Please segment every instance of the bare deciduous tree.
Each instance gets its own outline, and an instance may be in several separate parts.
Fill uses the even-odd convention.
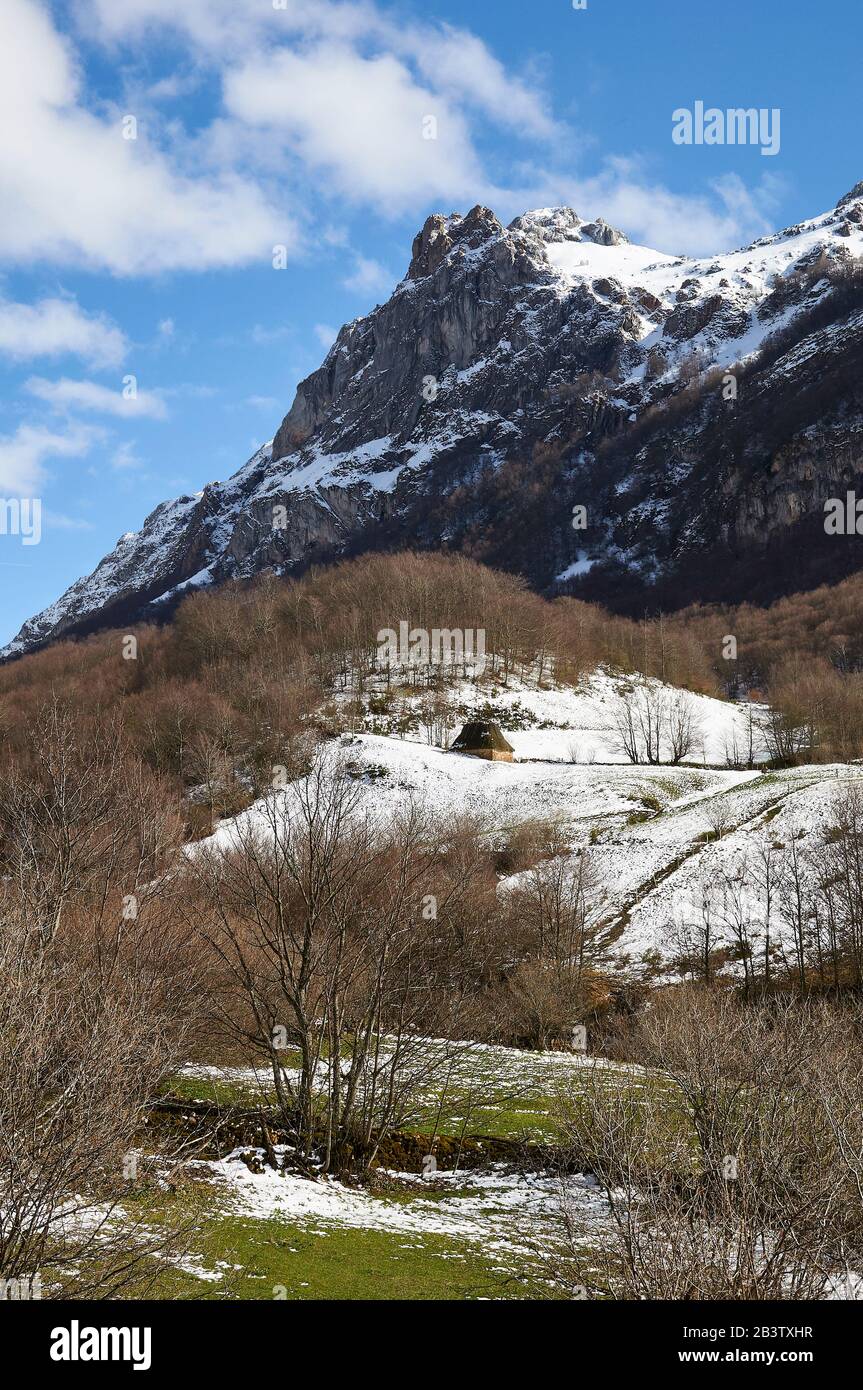
[[[169,848],[179,822],[164,807],[145,773],[131,758],[123,763],[117,731],[86,730],[56,703],[34,717],[34,742],[39,756],[32,768],[11,767],[0,798],[3,868],[0,884],[0,1275],[6,1278],[42,1277],[44,1294],[111,1295],[142,1278],[146,1256],[176,1241],[176,1231],[158,1235],[118,1206],[130,1188],[129,1159],[140,1138],[149,1101],[184,1056],[197,1019],[200,978],[179,879],[170,871]]]
[[[530,869],[523,883],[508,895],[510,934],[522,958],[510,975],[499,1005],[522,1044],[543,1048],[571,1038],[573,1027],[580,1024],[592,1002],[590,995],[591,982],[607,961],[613,933],[606,919],[607,904],[586,851],[573,855],[558,855]]]
[[[840,1010],[807,1001],[766,1006],[739,1005],[731,996],[689,991],[658,1002],[635,1026],[631,1053],[651,1069],[636,1088],[619,1078],[610,1086],[607,1070],[588,1063],[561,1115],[573,1162],[595,1177],[608,1202],[610,1235],[598,1245],[579,1226],[577,1205],[564,1200],[565,1255],[550,1260],[564,1284],[616,1299],[800,1299],[842,1296],[848,1269],[857,1269],[863,1252],[863,1129],[859,1010]]]
[[[697,716],[694,700],[688,692],[678,690],[670,697],[667,707],[667,733],[670,750],[670,761],[676,765],[689,756],[698,748],[701,736],[701,728]]]
[[[361,789],[337,759],[321,759],[308,778],[265,802],[258,821],[239,830],[234,847],[197,856],[194,868],[209,900],[208,935],[224,970],[223,1018],[250,1050],[267,1061],[283,1125],[294,1135],[297,1159],[311,1171],[364,1171],[373,1161],[383,1138],[404,1118],[419,1088],[429,1085],[455,1044],[428,1042],[433,1019],[437,1037],[457,1037],[459,962],[452,955],[451,920],[458,891],[440,901],[435,892],[435,844],[424,819],[412,805],[392,827],[375,826],[361,810]],[[245,1013],[237,1012],[237,998],[244,1000]]]

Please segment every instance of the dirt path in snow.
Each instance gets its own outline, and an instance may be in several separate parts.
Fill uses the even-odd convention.
[[[772,800],[759,807],[756,811],[730,826],[725,834],[715,835],[706,840],[697,838],[665,865],[644,881],[627,897],[623,905],[605,920],[604,926],[619,928],[619,933],[623,932],[629,923],[632,912],[665,881],[687,862],[703,853],[708,845],[746,828],[778,807],[791,797],[825,779],[813,777],[787,788]],[[717,800],[721,797],[734,795],[738,788],[732,788],[699,799],[704,801]],[[863,782],[863,777],[855,777],[847,780]],[[668,812],[664,811],[657,814],[656,820]],[[750,786],[750,782],[741,785]]]

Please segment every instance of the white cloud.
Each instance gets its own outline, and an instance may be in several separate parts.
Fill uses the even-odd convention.
[[[125,334],[104,315],[87,315],[72,298],[45,298],[31,305],[0,299],[0,352],[15,361],[70,353],[82,357],[95,367],[114,366],[123,359],[128,347]]]
[[[96,116],[83,105],[82,82],[71,46],[52,26],[49,13],[31,0],[4,0],[0,12],[0,120],[6,133],[0,145],[0,197],[5,211],[0,223],[0,255],[19,262],[44,258],[106,268],[117,273],[142,273],[174,268],[202,269],[269,257],[274,242],[292,243],[295,235],[290,220],[277,215],[261,186],[231,169],[185,171],[177,154],[172,157],[149,142],[145,128],[136,140],[122,138],[122,111]]]
[[[476,202],[486,184],[467,113],[475,113],[523,137],[547,140],[557,133],[544,93],[533,83],[508,70],[478,36],[454,25],[406,20],[366,0],[290,0],[282,11],[269,4],[240,4],[232,0],[134,0],[90,0],[83,10],[91,36],[108,42],[141,44],[167,30],[187,40],[197,61],[211,66],[222,75],[226,115],[206,132],[200,145],[210,159],[274,173],[281,167],[303,176],[326,172],[335,193],[372,204],[388,214],[411,209],[419,201],[435,199]],[[423,122],[432,115],[437,123],[436,139],[423,138]]]
[[[357,255],[352,273],[343,279],[342,283],[344,287],[361,294],[366,295],[382,292],[392,287],[393,277],[377,260]]]
[[[199,86],[201,78],[200,73],[192,73],[182,76],[175,72],[151,84],[146,90],[147,97],[155,101],[175,100],[189,94]]]
[[[172,386],[159,388],[154,394],[164,398],[210,399],[218,395],[218,388],[202,383],[185,383],[181,382]]]
[[[273,397],[261,395],[251,395],[245,399],[245,404],[256,409],[261,409],[272,410],[278,405],[278,401]]]
[[[45,464],[51,457],[74,457],[84,455],[101,435],[101,431],[75,423],[64,435],[40,426],[21,424],[13,435],[0,438],[0,495],[37,496],[46,478]]]
[[[762,176],[755,188],[748,188],[737,174],[729,174],[712,182],[712,187],[724,206],[728,215],[733,216],[738,224],[745,226],[759,226],[765,232],[775,230],[774,218],[779,208],[786,189],[786,181],[783,176],[768,173]]]
[[[602,215],[609,223],[624,230],[631,240],[673,254],[707,255],[739,246],[772,230],[771,213],[776,208],[779,180],[773,174],[761,179],[757,187],[749,190],[736,175],[714,181],[706,194],[678,194],[649,180],[635,160],[613,158],[594,176],[578,178],[548,170],[531,171],[532,177],[519,185],[494,190],[488,203],[505,222],[526,209],[559,205],[570,205],[586,220]]]
[[[391,32],[392,42],[415,59],[419,71],[435,88],[480,109],[491,119],[503,125],[539,138],[548,139],[557,134],[557,126],[548,113],[543,95],[524,82],[512,76],[479,38],[467,31],[445,23],[439,30],[427,25],[394,28]]]
[[[229,113],[238,121],[280,137],[287,152],[317,174],[324,174],[333,190],[356,201],[370,201],[391,213],[406,210],[425,200],[440,197],[470,197],[472,189],[485,183],[481,167],[472,145],[467,120],[455,104],[415,78],[407,66],[389,52],[368,57],[343,44],[318,43],[299,52],[283,49],[252,57],[243,65],[226,73],[225,102]],[[430,114],[435,117],[437,139],[424,139],[424,123]]]
[[[451,24],[414,21],[390,13],[367,0],[291,0],[279,11],[271,3],[243,4],[235,0],[161,0],[90,0],[91,34],[115,40],[144,37],[166,27],[186,35],[201,55],[216,61],[234,60],[279,43],[325,43],[356,48],[372,44],[411,63],[437,92],[446,93],[521,132],[547,139],[557,128],[549,114],[544,94],[528,81],[507,70],[477,35]]]
[[[771,230],[766,211],[769,195],[754,193],[744,197],[742,180],[724,181],[714,185],[715,200],[705,196],[680,195],[641,179],[639,172],[629,161],[610,161],[606,172],[595,179],[583,181],[578,187],[577,195],[603,216],[614,225],[625,227],[631,238],[665,251],[702,255],[733,248]]]
[[[254,7],[243,4],[242,0],[186,0],[180,5],[174,0],[125,0],[119,5],[116,0],[91,0],[79,9],[79,21],[90,37],[107,41],[132,40],[141,41],[165,28],[188,36],[203,53],[233,52],[248,48],[265,26],[272,26],[283,17],[274,10],[271,3]]]
[[[290,337],[294,331],[291,325],[280,325],[271,328],[260,324],[255,324],[250,332],[251,341],[258,346],[267,346]]]
[[[104,40],[142,40],[165,28],[184,35],[194,45],[198,59],[216,63],[244,61],[276,45],[303,47],[314,44],[393,54],[408,64],[439,94],[445,94],[524,134],[549,138],[557,129],[548,112],[545,95],[531,82],[507,70],[477,35],[451,24],[418,21],[394,14],[368,0],[288,0],[284,8],[277,11],[269,0],[243,4],[238,0],[154,0],[90,0],[82,13],[89,18],[89,33]]]
[[[125,396],[122,389],[113,389],[92,381],[63,378],[53,381],[39,377],[32,377],[25,382],[24,390],[59,411],[80,411],[112,415],[125,418],[140,417],[163,419],[167,417],[167,408],[161,395],[151,391],[137,390],[134,396]]]

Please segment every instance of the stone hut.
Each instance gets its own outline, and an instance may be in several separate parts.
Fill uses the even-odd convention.
[[[514,751],[496,724],[485,721],[467,722],[451,746],[452,751],[493,761],[512,761]]]

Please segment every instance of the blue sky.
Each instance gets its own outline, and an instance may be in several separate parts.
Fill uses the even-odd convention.
[[[679,0],[591,0],[579,11],[567,0],[433,0],[420,4],[343,0],[2,0],[0,27],[0,499],[41,498],[44,524],[38,546],[0,533],[0,643],[95,564],[125,530],[135,530],[158,502],[234,472],[276,430],[299,380],[320,363],[335,329],[383,300],[406,269],[412,237],[428,213],[488,204],[506,221],[527,208],[568,203],[583,216],[603,216],[634,239],[665,250],[709,254],[823,211],[862,177],[859,69],[863,21],[857,0],[726,0],[720,7]],[[708,106],[780,108],[782,148],[771,158],[755,146],[680,146],[671,141],[672,112],[701,100]],[[286,247],[286,268],[273,269],[273,247]],[[437,139],[422,139],[427,116],[437,121]],[[122,391],[133,376],[138,396]]]

